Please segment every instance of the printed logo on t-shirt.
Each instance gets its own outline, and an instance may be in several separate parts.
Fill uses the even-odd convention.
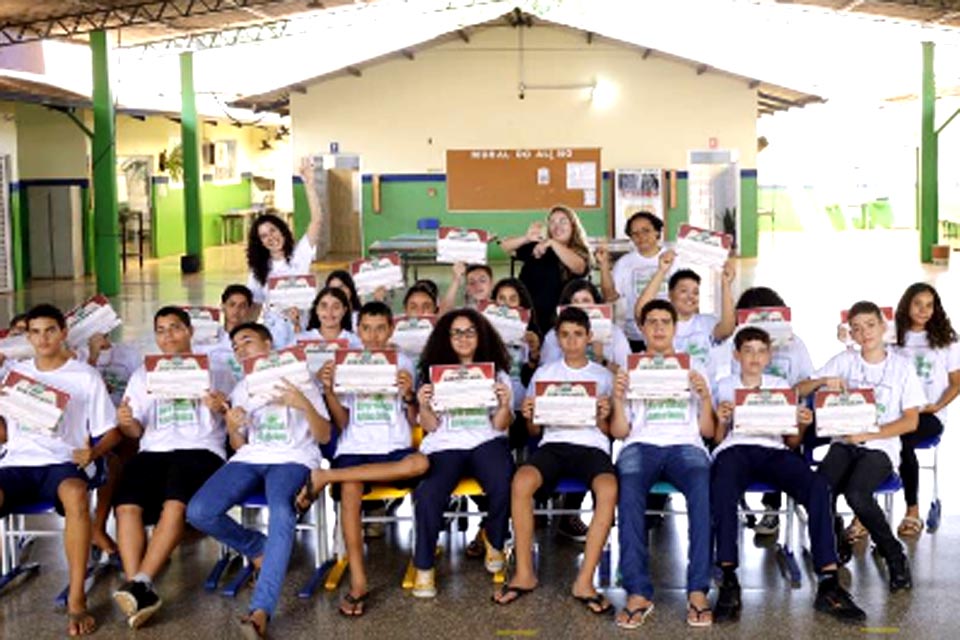
[[[288,412],[286,407],[268,405],[260,415],[260,420],[254,434],[254,440],[255,444],[272,445],[288,445],[292,443],[292,435],[289,427]]]
[[[782,378],[786,380],[790,380],[791,366],[791,358],[774,356],[764,372],[765,374]]]
[[[157,416],[156,424],[158,429],[165,429],[189,426],[198,424],[198,401],[191,399],[159,399],[156,406]]]
[[[484,429],[489,428],[490,424],[489,416],[487,408],[478,408],[476,409],[457,409],[449,411],[449,424],[451,430],[467,430]]]
[[[689,409],[690,403],[688,399],[670,398],[668,399],[646,400],[644,403],[644,417],[646,425],[681,424],[686,424],[689,420]]]
[[[925,383],[930,383],[932,380],[932,376],[934,365],[934,361],[926,357],[927,354],[923,352],[917,352],[914,356],[914,364],[918,377]]]
[[[632,273],[632,289],[635,297],[639,297],[646,289],[655,274],[655,269],[634,269]],[[661,286],[657,296],[659,297],[668,293],[668,284],[665,280]]]
[[[120,366],[114,367],[106,367],[100,370],[101,376],[113,403],[118,405],[122,399],[126,389],[130,374],[126,367]]]
[[[358,395],[355,402],[354,409],[356,413],[355,420],[356,424],[382,424],[390,422],[395,409],[395,404],[392,396],[381,394],[375,394],[373,395]]]

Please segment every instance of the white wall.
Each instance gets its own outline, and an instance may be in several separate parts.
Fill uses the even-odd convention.
[[[652,56],[643,61],[640,50],[599,39],[588,45],[584,34],[563,28],[539,26],[524,31],[524,80],[527,85],[602,83],[615,95],[605,109],[590,101],[588,90],[528,91],[524,100],[518,99],[519,61],[516,30],[510,27],[492,27],[472,32],[469,44],[459,40],[417,52],[413,61],[398,57],[362,70],[362,77],[346,76],[310,85],[306,94],[292,93],[291,109],[294,137],[294,158],[327,149],[331,140],[339,143],[341,151],[361,153],[365,173],[443,171],[446,148],[602,146],[605,169],[639,166],[686,167],[688,150],[707,148],[710,138],[717,138],[719,148],[738,148],[742,167],[755,167],[756,146],[756,91],[748,88],[746,81],[708,72],[698,76],[693,66]]]

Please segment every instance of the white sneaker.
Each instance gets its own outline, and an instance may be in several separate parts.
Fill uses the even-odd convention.
[[[423,570],[417,569],[412,594],[414,597],[427,599],[436,597],[437,593],[435,581],[435,569]]]

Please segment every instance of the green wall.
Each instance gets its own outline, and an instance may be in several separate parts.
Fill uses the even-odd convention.
[[[152,186],[153,220],[152,235],[155,258],[185,254],[185,226],[183,192],[182,186],[172,186],[164,179],[154,178]],[[233,209],[245,209],[251,207],[251,179],[245,175],[238,183],[228,184],[215,184],[211,182],[202,182],[201,189],[202,230],[204,248],[221,244],[221,214]]]
[[[27,259],[26,252],[29,245],[29,239],[26,234],[27,228],[27,215],[25,211],[26,199],[22,197],[19,183],[12,183],[10,191],[11,227],[12,261],[12,266],[14,274],[14,290],[23,290],[27,279],[26,267],[30,263]]]
[[[740,238],[738,239],[740,248],[740,257],[751,258],[757,257],[758,251],[758,225],[757,206],[758,200],[757,177],[755,170],[741,171],[740,192]]]

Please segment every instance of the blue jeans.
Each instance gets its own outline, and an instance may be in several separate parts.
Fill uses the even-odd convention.
[[[626,447],[620,454],[617,464],[619,483],[618,522],[621,557],[620,569],[623,585],[628,595],[639,595],[652,600],[654,590],[650,577],[648,539],[645,520],[647,497],[652,486],[660,479],[670,482],[684,495],[688,510],[688,548],[687,591],[709,593],[711,573],[710,547],[711,543],[710,506],[710,463],[707,453],[701,448],[690,445],[659,446],[635,443]]]
[[[220,468],[191,499],[187,509],[187,520],[193,526],[249,558],[263,557],[263,562],[249,607],[249,611],[262,610],[272,617],[280,596],[294,542],[296,519],[293,502],[297,493],[309,477],[310,470],[302,464],[263,464],[229,463]],[[269,510],[268,535],[244,527],[226,513],[235,505],[258,492],[264,492]]]

